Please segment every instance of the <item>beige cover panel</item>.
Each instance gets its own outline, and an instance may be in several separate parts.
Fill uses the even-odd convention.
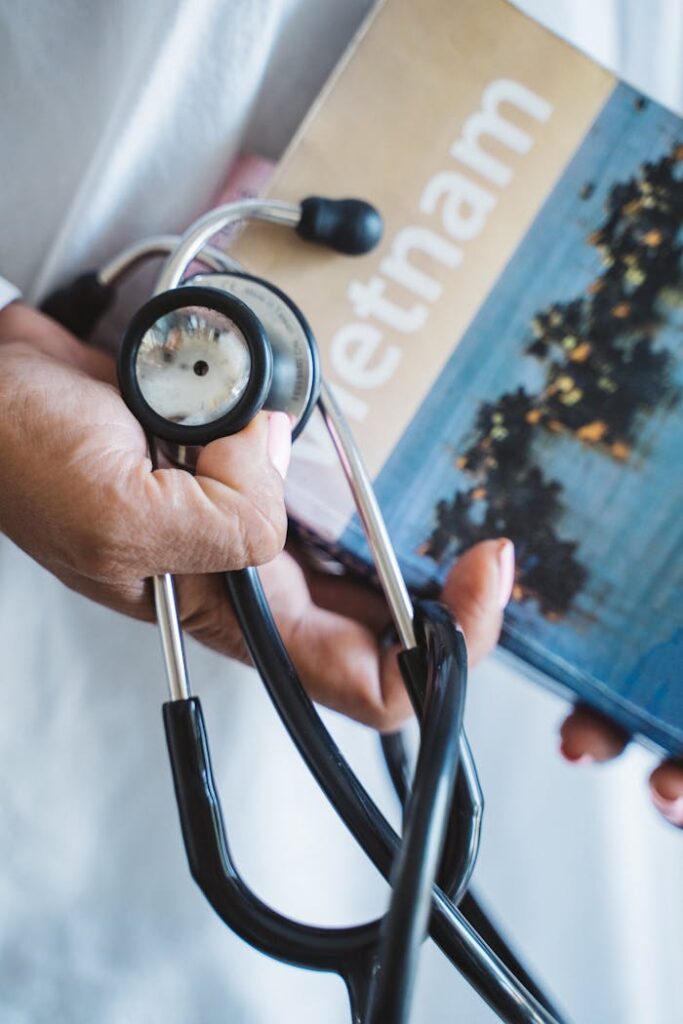
[[[378,205],[385,219],[385,236],[378,250],[359,259],[342,256],[300,241],[292,231],[250,226],[232,249],[250,270],[278,284],[300,305],[318,339],[326,378],[335,388],[373,475],[377,474],[613,88],[614,77],[500,0],[387,0],[366,25],[305,122],[276,171],[269,192],[273,197],[296,200],[310,194],[363,197]],[[338,536],[347,521],[352,505],[317,416],[298,443],[287,491],[292,514],[327,537]]]

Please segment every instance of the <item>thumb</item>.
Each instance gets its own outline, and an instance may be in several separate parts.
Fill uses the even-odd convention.
[[[449,608],[461,627],[465,636],[470,664],[474,664],[486,655],[496,644],[500,633],[503,611],[509,601],[514,583],[515,567],[514,545],[509,539],[501,539],[481,542],[470,549],[461,557],[449,574],[443,588],[442,599]]]
[[[142,479],[146,550],[138,554],[138,564],[145,576],[163,573],[211,573],[262,564],[273,559],[283,547],[287,526],[282,480],[288,466],[291,438],[289,418],[283,413],[261,413],[240,433],[211,442],[201,452],[194,476],[183,470],[168,467],[150,472],[147,464]]]

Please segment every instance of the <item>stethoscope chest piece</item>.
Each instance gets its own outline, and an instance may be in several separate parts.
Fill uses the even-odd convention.
[[[308,325],[294,304],[273,286],[256,278],[236,273],[200,275],[190,283],[152,297],[133,318],[124,337],[119,358],[119,379],[122,396],[147,433],[165,443],[164,449],[173,461],[186,462],[184,453],[242,429],[263,409],[287,411],[292,420],[294,437],[301,431],[316,402],[319,386],[318,359],[314,341]]]

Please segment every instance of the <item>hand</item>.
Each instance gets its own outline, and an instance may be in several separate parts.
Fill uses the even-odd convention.
[[[112,358],[83,345],[51,320],[17,303],[0,312],[0,480],[0,529],[71,588],[111,608],[137,618],[154,619],[149,577],[163,572],[176,573],[181,618],[185,628],[199,640],[220,651],[247,660],[246,652],[217,573],[250,565],[261,565],[264,584],[283,638],[309,692],[316,700],[381,729],[394,728],[411,713],[393,652],[380,652],[377,637],[388,622],[384,601],[361,585],[304,571],[291,552],[282,552],[286,529],[282,479],[288,462],[290,441],[287,417],[263,414],[238,435],[213,442],[202,451],[195,476],[173,468],[152,469],[143,432],[118,395]],[[489,540],[466,553],[448,578],[443,596],[463,627],[473,663],[494,646],[513,581],[514,557],[510,542]]]
[[[568,716],[561,728],[561,752],[567,760],[578,763],[605,762],[619,755],[625,747],[628,741],[626,734],[594,712],[584,707],[578,707]],[[651,796],[656,807],[666,820],[679,828],[683,827],[683,763],[672,760],[663,762],[651,775],[649,781]]]

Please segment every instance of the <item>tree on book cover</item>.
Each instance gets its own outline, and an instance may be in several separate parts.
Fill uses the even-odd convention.
[[[313,191],[371,197],[385,216],[386,234],[376,251],[355,264],[253,234],[238,242],[237,257],[260,267],[305,309],[319,341],[324,372],[364,453],[407,582],[414,591],[437,591],[454,558],[478,539],[508,535],[516,544],[518,569],[513,600],[506,611],[502,644],[551,683],[600,709],[630,730],[683,755],[683,564],[683,122],[498,0],[423,0],[385,0],[307,119],[276,174],[278,194],[296,198]],[[286,496],[298,527],[352,567],[372,573],[370,554],[323,426],[313,419],[295,450]]]
[[[461,339],[377,478],[378,493],[410,584],[417,588],[438,584],[457,554],[482,538],[508,536],[516,543],[518,567],[514,599],[507,615],[504,642],[513,652],[629,726],[676,750],[683,750],[683,653],[680,507],[683,483],[683,125],[677,116],[618,83]],[[363,550],[353,526],[341,539],[352,553]]]
[[[671,373],[674,356],[671,349],[655,347],[668,302],[681,302],[683,274],[680,234],[683,223],[683,133],[664,157],[644,163],[636,176],[612,185],[606,205],[606,217],[586,239],[599,250],[604,269],[577,298],[551,304],[531,319],[532,339],[525,352],[543,362],[547,370],[543,386],[533,394],[520,387],[480,406],[469,447],[457,459],[457,466],[473,479],[472,486],[436,503],[434,529],[421,550],[438,564],[487,537],[508,536],[515,542],[518,562],[516,600],[535,598],[546,617],[566,614],[589,572],[576,557],[577,542],[558,535],[557,521],[562,511],[562,482],[545,476],[533,456],[534,431],[568,432],[580,443],[599,447],[607,457],[625,461],[631,456],[641,418],[664,402],[673,402],[678,395]],[[578,193],[583,199],[592,196],[595,186],[587,181]],[[647,102],[638,96],[634,101],[635,109],[644,110]]]

